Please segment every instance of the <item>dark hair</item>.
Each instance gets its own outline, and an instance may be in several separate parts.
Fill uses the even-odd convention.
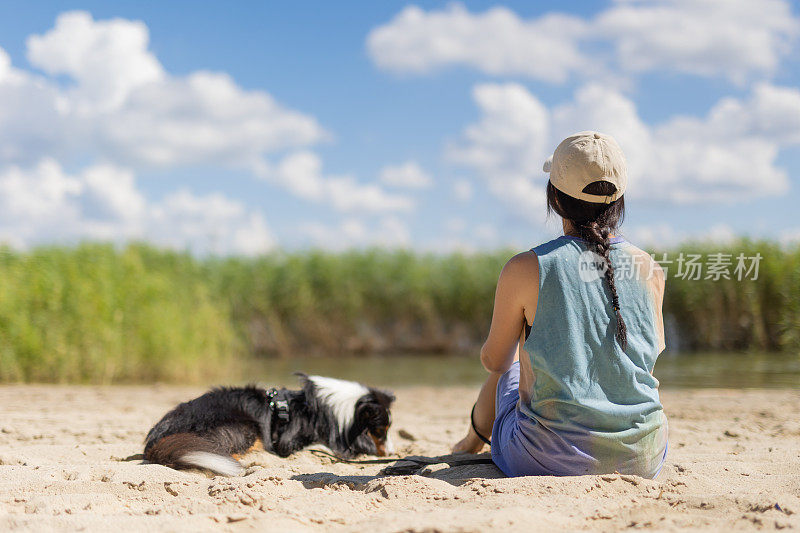
[[[610,257],[610,236],[624,220],[624,196],[608,204],[588,202],[574,198],[558,190],[548,180],[547,191],[547,206],[548,214],[554,212],[571,222],[577,235],[594,247],[594,251],[604,259],[606,266],[605,277],[611,293],[613,310],[617,320],[616,338],[623,350],[627,347],[627,335],[626,326],[620,312],[620,305],[614,278],[614,270]],[[613,194],[617,190],[615,185],[606,181],[595,181],[586,186],[582,191],[589,194],[606,195]]]

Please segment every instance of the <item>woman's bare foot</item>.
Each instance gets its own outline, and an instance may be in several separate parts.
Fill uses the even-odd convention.
[[[484,442],[480,439],[473,429],[470,426],[467,436],[452,447],[451,453],[472,453],[480,453],[484,446]]]

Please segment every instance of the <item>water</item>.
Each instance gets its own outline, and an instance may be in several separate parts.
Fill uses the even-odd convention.
[[[254,381],[265,383],[291,385],[294,381],[293,372],[300,371],[310,374],[328,375],[386,387],[409,385],[450,386],[455,385],[478,386],[486,375],[477,357],[458,355],[405,355],[393,356],[263,359],[245,363],[241,382]],[[659,358],[654,371],[663,388],[800,388],[800,354],[752,353],[727,353],[675,354],[665,353]]]
[[[707,353],[703,354],[666,355],[659,358],[654,373],[664,388],[789,388],[800,389],[800,354],[760,353]]]

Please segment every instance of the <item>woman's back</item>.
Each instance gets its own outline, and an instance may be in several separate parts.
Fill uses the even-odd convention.
[[[520,428],[540,466],[551,474],[573,474],[619,472],[654,477],[660,468],[666,445],[666,424],[657,390],[658,382],[651,373],[657,357],[663,348],[662,320],[660,315],[663,279],[660,269],[647,254],[620,239],[612,240],[610,258],[615,271],[615,283],[621,312],[627,328],[627,343],[624,349],[615,339],[616,323],[610,292],[602,271],[603,262],[584,241],[573,237],[563,236],[533,249],[539,261],[539,293],[535,318],[521,357],[522,383],[532,384],[528,390],[520,390]]]

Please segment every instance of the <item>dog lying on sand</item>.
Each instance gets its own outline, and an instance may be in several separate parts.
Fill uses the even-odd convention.
[[[244,468],[236,458],[259,446],[281,458],[312,444],[324,444],[339,456],[350,458],[361,454],[384,455],[392,451],[388,431],[391,421],[390,407],[395,398],[391,392],[368,387],[359,383],[327,377],[298,374],[302,386],[300,390],[264,389],[256,386],[215,388],[197,398],[179,405],[167,413],[149,432],[145,441],[144,457],[147,461],[175,468],[202,468],[227,476],[240,475]]]

